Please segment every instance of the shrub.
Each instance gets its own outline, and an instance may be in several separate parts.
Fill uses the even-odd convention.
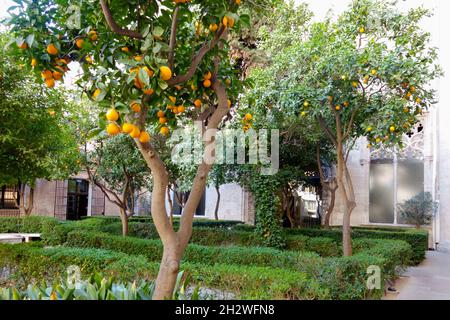
[[[205,265],[226,264],[247,265],[264,266],[277,268],[294,269],[299,269],[302,265],[311,260],[320,258],[317,254],[303,252],[283,251],[269,248],[249,247],[213,247],[190,244],[187,248],[182,260],[194,263],[201,263]],[[102,234],[78,230],[69,233],[65,246],[88,248],[100,248],[112,250],[134,255],[143,255],[150,261],[160,261],[162,254],[162,243],[158,240],[148,240]]]
[[[154,282],[143,281],[130,283],[116,282],[114,278],[104,278],[99,274],[93,274],[87,280],[75,279],[62,279],[52,285],[53,286],[29,284],[25,291],[21,291],[14,287],[4,288],[0,288],[0,300],[151,300],[154,292]],[[177,278],[176,289],[173,294],[172,298],[185,300],[188,298],[194,299],[198,297],[198,291],[194,289],[194,294],[188,297],[184,293],[188,283],[188,278],[184,277],[184,272],[180,272]]]
[[[45,248],[25,244],[17,245],[0,244],[0,267],[15,269],[11,277],[19,287],[28,285],[28,283],[38,283],[43,280],[48,281],[63,276],[67,267],[73,265],[79,266],[83,274],[99,273],[103,276],[111,276],[121,281],[131,281],[137,279],[155,279],[159,267],[159,263],[147,261],[144,257],[131,255],[101,249],[61,248]],[[180,267],[191,277],[193,284],[235,293],[237,299],[329,299],[328,290],[321,288],[316,280],[308,278],[305,273],[289,270],[265,267],[244,266],[217,264],[213,266],[186,262]]]
[[[427,192],[421,192],[412,198],[408,200],[403,203],[398,205],[398,209],[401,216],[405,219],[406,223],[415,225],[418,230],[423,225],[427,225],[431,223],[433,212],[437,204],[433,201],[431,193]]]
[[[225,264],[247,266],[257,266],[304,272],[314,278],[324,288],[330,288],[329,296],[335,299],[356,299],[377,298],[381,297],[383,290],[369,290],[366,285],[367,273],[367,268],[372,265],[380,266],[382,274],[382,280],[396,276],[398,267],[403,267],[409,262],[411,255],[411,248],[406,242],[394,240],[366,239],[354,239],[355,255],[348,258],[338,257],[328,258],[321,258],[315,254],[302,252],[282,251],[269,248],[234,247],[210,247],[191,244],[186,250],[184,257],[185,262],[191,264],[199,263],[204,266],[209,265],[215,269],[217,265]],[[159,241],[127,238],[83,231],[75,231],[69,234],[67,245],[73,246],[105,248],[131,254],[143,254],[151,261],[159,261],[162,253],[162,246]],[[327,250],[325,245],[337,244],[331,239],[312,238],[313,242]]]

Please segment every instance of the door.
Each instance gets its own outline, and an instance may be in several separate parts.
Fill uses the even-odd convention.
[[[68,182],[67,212],[67,220],[79,220],[83,217],[87,216],[88,207],[88,203],[89,185],[88,181],[80,179],[70,179]]]

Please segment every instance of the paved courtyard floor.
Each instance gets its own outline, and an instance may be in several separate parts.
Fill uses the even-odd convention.
[[[445,300],[450,299],[450,253],[446,253],[434,251],[429,251],[427,254],[427,259],[418,266],[409,268],[395,283],[396,293],[389,293],[385,296],[384,300]]]

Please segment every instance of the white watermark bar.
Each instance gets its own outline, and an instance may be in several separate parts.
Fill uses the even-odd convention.
[[[171,141],[175,144],[172,150],[171,157],[173,163],[180,165],[198,165],[204,162],[210,165],[215,164],[260,165],[261,175],[273,175],[277,173],[279,169],[279,130],[275,129],[268,130],[266,129],[257,130],[251,129],[245,132],[240,129],[225,129],[221,130],[211,129],[207,129],[203,133],[197,124],[193,127],[184,128],[175,130],[172,136]]]

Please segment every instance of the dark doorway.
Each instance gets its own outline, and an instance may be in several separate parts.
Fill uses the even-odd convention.
[[[182,211],[182,207],[179,202],[179,198],[184,202],[186,202],[189,196],[190,192],[179,192],[179,196],[178,197],[174,195],[173,198],[174,211],[174,215],[181,215]],[[195,213],[196,216],[205,216],[205,204],[206,192],[204,192]]]
[[[69,179],[68,182],[68,187],[67,210],[67,220],[79,220],[83,217],[87,216],[88,207],[88,203],[89,185],[88,181],[79,179]]]

